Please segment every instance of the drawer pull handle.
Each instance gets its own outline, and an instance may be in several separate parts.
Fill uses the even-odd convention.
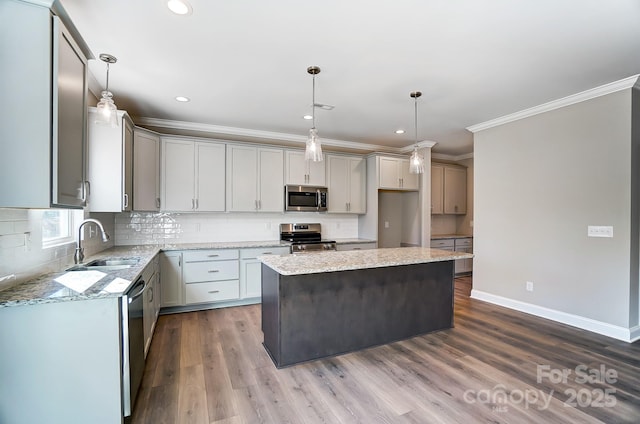
[[[221,291],[217,290],[211,290],[213,291],[208,291],[208,293],[213,294],[219,293]]]
[[[209,270],[208,273],[215,273],[219,272],[219,270]]]
[[[206,256],[212,258],[214,257],[218,257],[220,255],[216,254],[213,254]]]
[[[263,252],[262,255],[268,255],[272,254],[272,252]]]

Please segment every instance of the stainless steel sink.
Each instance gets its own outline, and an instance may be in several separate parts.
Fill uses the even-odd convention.
[[[85,271],[89,270],[108,271],[112,271],[117,270],[126,269],[138,264],[141,258],[118,258],[116,259],[100,259],[94,260],[85,264],[78,264],[66,270],[69,271]]]

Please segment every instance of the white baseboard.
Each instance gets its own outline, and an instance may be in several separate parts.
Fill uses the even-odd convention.
[[[640,339],[640,326],[636,326],[631,328],[626,328],[610,324],[584,317],[567,313],[528,303],[472,289],[471,294],[471,298],[480,300],[526,313],[544,318],[586,330],[630,343]]]

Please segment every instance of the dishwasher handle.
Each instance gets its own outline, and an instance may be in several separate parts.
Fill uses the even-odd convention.
[[[136,292],[132,294],[128,294],[128,302],[131,303],[138,298],[143,295],[144,292],[146,288],[146,284],[144,280],[145,279],[139,279],[135,285],[130,291],[130,293],[134,292],[134,291],[137,287],[142,286],[142,288]]]

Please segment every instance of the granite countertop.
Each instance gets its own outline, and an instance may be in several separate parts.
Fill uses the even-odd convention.
[[[18,306],[80,300],[107,297],[119,297],[129,289],[131,285],[161,249],[157,246],[121,246],[108,249],[86,258],[85,263],[98,259],[133,258],[139,258],[139,263],[129,268],[105,272],[92,270],[88,271],[63,271],[46,274],[4,290],[0,292],[0,307]]]
[[[263,263],[282,275],[297,275],[352,270],[416,264],[472,258],[474,254],[419,247],[408,247],[406,248],[388,248],[352,251],[336,251],[317,253],[307,253],[303,254],[262,256],[257,258]]]
[[[445,234],[443,235],[431,235],[431,240],[446,239],[450,239],[469,238],[473,238],[473,235],[450,234]]]

